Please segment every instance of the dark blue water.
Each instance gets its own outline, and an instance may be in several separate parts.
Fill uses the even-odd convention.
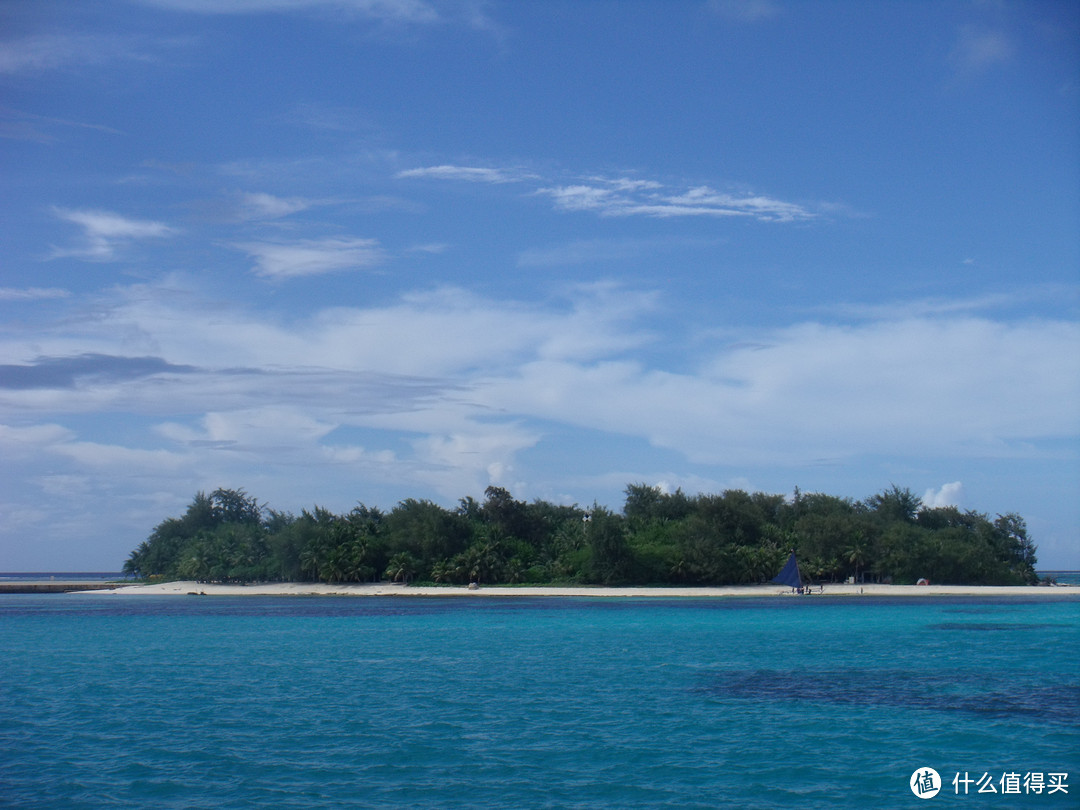
[[[0,596],[0,805],[13,807],[290,808],[385,807],[922,807],[907,785],[913,770],[929,765],[951,782],[954,774],[1068,773],[1069,793],[954,796],[951,783],[932,802],[941,806],[1077,807],[1080,794],[1080,601],[958,598],[870,598],[669,600],[440,598],[154,597],[96,594]]]

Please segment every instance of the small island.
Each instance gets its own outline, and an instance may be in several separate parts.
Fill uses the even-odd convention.
[[[310,583],[358,591],[387,591],[385,584],[437,587],[511,585],[527,593],[530,586],[554,586],[585,594],[584,588],[662,588],[661,593],[698,593],[698,589],[740,585],[755,594],[778,573],[791,551],[797,552],[803,578],[825,592],[930,583],[936,586],[1020,586],[1037,584],[1035,548],[1022,517],[1013,513],[990,516],[953,507],[927,508],[910,490],[894,486],[862,501],[796,490],[793,497],[736,490],[691,496],[642,484],[630,484],[621,513],[595,503],[591,508],[515,500],[505,488],[488,487],[483,503],[467,496],[452,510],[426,500],[405,499],[388,512],[360,504],[344,515],[316,507],[296,515],[267,507],[241,489],[197,493],[183,515],[163,520],[125,561],[124,573],[150,583],[186,581],[232,587],[255,583]]]

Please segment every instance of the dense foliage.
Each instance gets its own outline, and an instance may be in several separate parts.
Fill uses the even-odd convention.
[[[776,575],[791,550],[797,551],[805,579],[840,582],[848,577],[910,584],[923,576],[938,584],[1022,584],[1035,582],[1035,547],[1019,514],[999,515],[996,519],[952,507],[927,508],[908,490],[894,487],[862,501],[796,491],[793,497],[736,490],[693,496],[636,483],[627,487],[621,514],[595,504],[592,508],[517,501],[504,488],[488,487],[484,503],[466,497],[452,510],[425,500],[405,499],[388,514],[361,504],[342,516],[317,507],[298,516],[268,509],[240,489],[197,494],[182,517],[164,519],[128,558],[123,570],[135,576],[208,581],[298,581],[359,582],[380,580],[462,583],[734,584],[766,582]]]

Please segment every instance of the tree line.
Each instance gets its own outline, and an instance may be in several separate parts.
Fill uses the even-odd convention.
[[[894,486],[862,501],[796,490],[793,497],[736,490],[691,496],[642,484],[630,484],[621,513],[596,504],[589,508],[515,500],[505,488],[488,487],[483,503],[466,496],[451,510],[427,500],[404,499],[387,513],[360,503],[345,515],[317,507],[296,515],[271,509],[241,489],[197,493],[183,515],[162,520],[126,560],[123,572],[136,577],[228,582],[299,581],[338,583],[390,580],[404,582],[512,584],[711,585],[763,583],[775,576],[792,550],[797,553],[804,579],[822,583],[847,580],[911,583],[922,577],[948,584],[1035,584],[1036,548],[1018,514],[988,515],[950,507],[927,507],[909,490]]]

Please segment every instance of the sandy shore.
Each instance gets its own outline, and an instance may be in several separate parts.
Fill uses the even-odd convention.
[[[179,581],[144,585],[130,585],[90,592],[101,594],[147,595],[301,596],[327,595],[340,596],[469,597],[545,597],[700,598],[780,596],[786,598],[799,598],[788,588],[773,584],[719,587],[625,587],[485,586],[475,589],[462,586],[406,586],[399,583],[360,584],[272,583],[233,585]],[[932,585],[926,586],[866,584],[862,585],[824,585],[824,596],[1011,596],[1041,598],[1080,597],[1080,588],[1069,586],[962,586]],[[820,595],[815,586],[811,595],[800,598],[813,598]]]

